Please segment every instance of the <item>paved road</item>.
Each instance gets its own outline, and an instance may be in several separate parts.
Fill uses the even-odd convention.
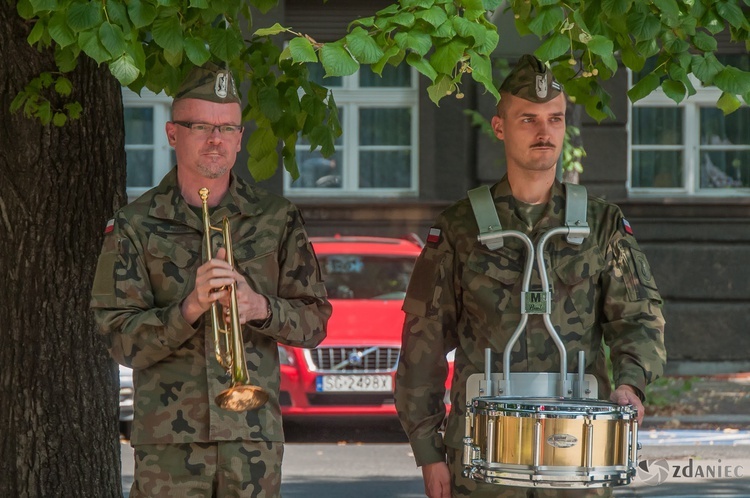
[[[286,445],[282,491],[284,498],[423,498],[421,476],[414,464],[411,450],[397,427],[389,424],[358,424],[350,423],[333,426],[325,424],[293,427],[287,434],[289,441]],[[640,454],[641,468],[631,486],[615,489],[617,498],[691,497],[710,498],[739,497],[750,498],[750,431],[693,431],[689,430],[649,431],[640,432],[639,440],[643,446]],[[132,481],[132,449],[124,443],[123,448],[123,487],[127,491]]]

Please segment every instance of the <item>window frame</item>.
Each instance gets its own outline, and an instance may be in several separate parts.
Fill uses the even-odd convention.
[[[419,191],[419,102],[418,73],[410,66],[411,82],[408,87],[368,87],[360,86],[360,71],[341,78],[341,86],[333,86],[326,83],[325,78],[322,83],[332,91],[340,114],[343,132],[341,138],[341,144],[336,146],[337,152],[341,152],[341,161],[346,167],[341,188],[322,188],[292,187],[291,175],[285,170],[283,176],[283,191],[285,196],[294,197],[317,198],[346,197],[357,196],[394,198],[403,197],[416,197]],[[359,143],[359,111],[363,108],[408,108],[411,114],[410,133],[410,188],[359,188],[360,167],[359,155],[362,150],[404,150],[407,146],[364,146]],[[297,151],[309,151],[309,145],[297,144]]]
[[[168,141],[164,127],[166,122],[171,120],[171,109],[172,99],[163,93],[157,94],[144,88],[139,95],[123,86],[122,93],[123,108],[151,108],[153,112],[153,122],[152,126],[153,144],[147,144],[125,145],[125,150],[153,150],[152,172],[154,184],[148,187],[127,187],[127,195],[129,200],[135,199],[158,184],[165,175],[174,167],[172,155],[172,149]]]
[[[700,141],[701,122],[700,115],[701,108],[711,107],[716,109],[716,103],[722,93],[717,87],[705,87],[693,75],[689,75],[691,81],[696,90],[695,94],[686,98],[678,104],[668,97],[660,87],[649,95],[633,104],[628,98],[628,108],[627,131],[628,137],[627,160],[627,178],[626,187],[630,196],[643,198],[672,196],[691,197],[730,197],[747,196],[750,192],[749,187],[733,188],[700,188],[701,170],[700,151],[703,146]],[[683,154],[682,166],[683,182],[682,186],[672,188],[632,187],[633,171],[633,153],[638,150],[680,150]],[[682,129],[683,143],[679,145],[659,145],[653,144],[639,145],[633,144],[634,132],[633,108],[656,107],[677,107],[682,109]],[[634,79],[632,71],[628,69],[628,88],[632,88]],[[741,150],[750,148],[750,145],[740,145]],[[750,107],[743,103],[743,108]]]

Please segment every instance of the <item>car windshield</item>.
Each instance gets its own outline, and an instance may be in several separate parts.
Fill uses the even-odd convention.
[[[405,294],[411,272],[414,265],[414,258],[366,255],[335,254],[337,255],[317,255],[324,275],[325,283],[329,298],[338,299],[403,299]]]

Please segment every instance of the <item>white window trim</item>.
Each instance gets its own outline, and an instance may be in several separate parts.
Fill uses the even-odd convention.
[[[714,107],[723,92],[715,87],[705,87],[691,73],[689,77],[697,93],[685,99],[678,104],[668,97],[660,87],[649,95],[634,104],[628,99],[628,109],[627,132],[628,136],[627,159],[627,179],[626,186],[630,196],[643,198],[673,196],[710,197],[736,197],[750,195],[750,188],[714,189],[700,189],[700,164],[699,151],[701,147],[700,136],[699,107]],[[683,130],[684,143],[680,145],[632,145],[633,131],[633,107],[678,107],[684,109]],[[654,150],[683,150],[683,175],[684,181],[682,187],[666,188],[632,187],[631,183],[633,163],[632,152],[639,149]],[[632,88],[633,82],[632,71],[628,70],[628,88]],[[747,146],[737,146],[737,150],[747,150]],[[727,150],[731,148],[723,146],[721,150]],[[703,149],[711,147],[703,145]]]
[[[123,105],[130,108],[141,107],[153,108],[153,137],[154,141],[153,148],[153,172],[154,186],[158,184],[161,180],[173,167],[171,156],[171,147],[168,142],[164,126],[166,122],[171,120],[171,98],[162,93],[156,94],[147,89],[143,89],[140,96],[127,88],[123,87],[122,91]],[[127,194],[129,199],[134,199],[152,188],[152,187],[128,187]],[[125,146],[130,150],[148,149],[152,147]]]
[[[359,87],[359,72],[341,79],[342,83],[341,87],[331,87],[337,106],[343,110],[340,118],[343,124],[342,143],[335,147],[342,152],[342,163],[349,166],[343,176],[344,183],[341,188],[292,188],[291,175],[284,170],[284,195],[291,197],[297,196],[306,198],[359,196],[391,198],[404,197],[415,197],[419,190],[419,113],[418,76],[415,68],[411,68],[411,85],[407,87]],[[412,165],[410,182],[412,186],[408,189],[396,188],[359,188],[359,151],[364,150],[401,150],[411,148],[410,160]],[[410,146],[358,146],[359,110],[363,108],[409,108],[411,113]]]

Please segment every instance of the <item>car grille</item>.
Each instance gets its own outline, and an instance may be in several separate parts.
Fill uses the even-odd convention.
[[[399,348],[358,346],[360,347],[322,347],[311,350],[306,350],[307,359],[312,369],[318,372],[345,373],[382,373],[396,371],[399,354]]]

